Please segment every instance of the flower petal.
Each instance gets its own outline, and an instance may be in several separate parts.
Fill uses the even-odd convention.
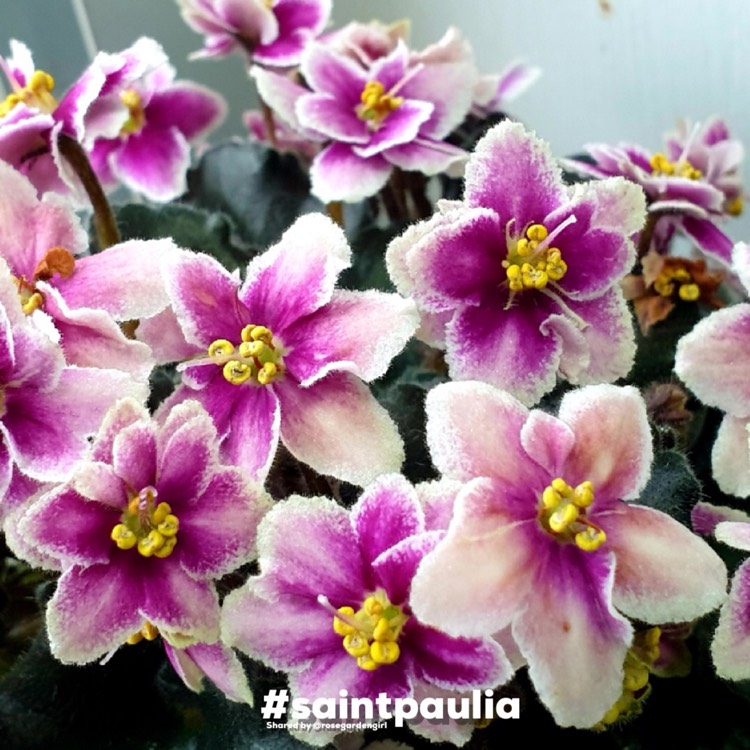
[[[348,144],[338,142],[329,145],[314,159],[310,172],[313,194],[324,202],[340,201],[355,202],[376,194],[386,183],[392,171],[392,165],[381,155],[375,155],[366,159],[358,156]]]
[[[733,579],[728,602],[721,611],[711,650],[717,673],[725,679],[742,680],[750,678],[750,561],[745,561],[738,569]]]
[[[750,497],[750,420],[745,417],[740,419],[726,414],[720,425],[712,451],[712,461],[713,475],[720,488],[725,492],[740,497]]]
[[[547,559],[536,563],[537,579],[531,588],[533,595],[526,598],[527,606],[521,610],[513,627],[513,635],[528,662],[529,675],[542,701],[560,726],[590,727],[598,722],[622,693],[623,663],[634,632],[628,621],[613,609],[611,596],[614,573],[613,555],[585,552],[572,545],[562,545],[553,541],[547,548]]]
[[[330,475],[361,486],[367,484],[381,474],[399,470],[404,460],[404,449],[397,428],[384,408],[380,406],[365,384],[349,373],[337,372],[328,375],[308,388],[301,388],[290,379],[283,379],[274,385],[280,399],[282,415],[281,434],[282,440],[295,457],[308,464],[319,473]]]
[[[572,429],[576,439],[565,469],[565,481],[574,486],[585,481],[593,482],[595,494],[607,499],[631,499],[637,497],[649,478],[653,455],[652,440],[643,400],[636,388],[599,385],[582,388],[568,393],[562,399],[558,417]],[[606,451],[601,450],[602,445],[608,446]]]
[[[596,514],[595,519],[608,535],[605,547],[614,551],[616,560],[613,602],[617,609],[629,617],[654,624],[688,621],[695,619],[719,606],[725,598],[727,579],[725,565],[708,544],[672,518],[654,509],[620,503],[614,511]]]

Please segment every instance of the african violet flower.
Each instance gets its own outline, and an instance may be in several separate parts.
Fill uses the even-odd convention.
[[[0,517],[4,515],[29,497],[42,483],[65,481],[76,463],[83,456],[87,446],[87,438],[95,432],[104,413],[118,397],[125,395],[146,399],[147,384],[137,382],[127,373],[112,369],[67,366],[62,352],[57,343],[33,324],[23,312],[16,285],[4,260],[0,260],[0,409]]]
[[[324,215],[312,214],[300,217],[275,246],[249,263],[244,284],[209,256],[185,253],[175,259],[167,284],[174,311],[186,339],[183,382],[171,402],[193,397],[205,405],[218,427],[225,459],[261,476],[273,458],[279,438],[295,456],[318,471],[358,484],[364,484],[379,474],[400,468],[404,452],[396,427],[363,383],[381,376],[415,330],[417,321],[413,303],[396,295],[375,291],[359,292],[335,289],[338,274],[351,263],[351,252],[342,230]],[[164,347],[165,330],[162,320],[155,319],[140,331],[145,340]]]
[[[0,104],[0,159],[9,163],[28,177],[40,193],[51,191],[68,193],[71,187],[65,174],[60,174],[61,160],[57,147],[58,138],[61,132],[80,142],[84,132],[84,118],[89,108],[99,95],[106,81],[106,72],[97,65],[90,66],[59,101],[52,94],[55,85],[54,78],[47,72],[36,69],[29,49],[21,42],[10,40],[11,57],[0,60],[0,66],[5,74],[10,92]],[[77,185],[73,185],[73,198],[77,197]]]
[[[109,367],[123,370],[144,381],[148,378],[154,363],[148,347],[125,337],[117,322],[155,315],[168,304],[160,268],[167,255],[176,249],[171,240],[136,240],[122,243],[94,256],[78,257],[88,246],[88,238],[75,213],[67,204],[50,194],[39,200],[33,187],[26,178],[7,165],[0,163],[0,222],[4,228],[0,241],[0,255],[9,265],[24,311],[35,324],[59,341],[68,363],[88,367]]]
[[[26,513],[21,524],[23,533],[44,552],[61,561],[65,569],[47,609],[47,627],[53,654],[65,663],[87,663],[126,643],[139,641],[142,628],[153,635],[158,630],[171,645],[184,647],[199,642],[214,643],[219,637],[219,603],[213,581],[249,560],[254,548],[256,525],[265,508],[262,492],[233,467],[222,467],[217,460],[218,440],[212,420],[195,401],[174,407],[161,426],[152,421],[146,409],[131,399],[123,399],[108,412],[86,460],[78,465],[71,481],[42,496]]]
[[[706,544],[673,519],[658,511],[623,501],[636,498],[649,477],[652,455],[651,438],[643,401],[635,389],[603,385],[585,387],[564,395],[557,416],[526,408],[508,394],[479,382],[439,385],[427,395],[427,438],[434,464],[446,478],[464,482],[451,523],[443,540],[423,560],[412,584],[411,606],[419,619],[456,636],[481,637],[511,625],[513,637],[527,662],[531,681],[559,725],[590,726],[601,720],[622,694],[625,661],[633,643],[634,630],[626,617],[652,623],[692,620],[719,605],[725,597],[726,570],[720,559]]]
[[[391,698],[434,695],[442,697],[443,692],[495,687],[508,679],[513,672],[499,645],[490,638],[454,638],[421,623],[410,607],[410,583],[421,558],[434,546],[439,534],[425,532],[424,514],[413,487],[400,475],[386,475],[371,484],[350,511],[325,498],[292,497],[273,508],[260,524],[258,537],[261,574],[227,596],[222,610],[222,636],[224,641],[273,668],[288,672],[293,695],[308,698],[338,698],[342,688],[352,697],[376,698],[383,691]],[[457,729],[451,740],[464,742],[468,736]],[[422,723],[421,730],[429,732],[429,725]]]
[[[87,115],[85,142],[93,168],[104,185],[111,187],[119,182],[155,201],[166,202],[186,191],[186,173],[190,163],[190,144],[220,124],[225,115],[226,106],[222,97],[203,86],[189,81],[174,81],[176,71],[168,62],[160,44],[143,37],[128,49],[110,57],[124,61],[117,76],[110,75],[105,88]]]
[[[695,127],[688,133],[683,123],[677,133],[667,135],[667,153],[652,153],[639,145],[623,144],[616,146],[595,143],[584,147],[595,163],[573,159],[563,159],[564,166],[582,175],[599,179],[619,174],[642,186],[647,196],[650,213],[659,217],[653,237],[656,251],[665,252],[669,241],[676,230],[683,232],[703,251],[725,264],[730,262],[732,242],[716,224],[727,214],[737,214],[742,210],[741,188],[738,171],[743,155],[742,144],[730,138],[725,123],[713,118],[701,129]]]
[[[750,496],[750,450],[748,446],[748,436],[750,428],[750,384],[747,374],[750,363],[750,303],[741,303],[713,313],[698,323],[693,330],[679,341],[675,357],[675,372],[702,402],[726,412],[714,444],[712,456],[714,477],[723,491],[740,497]],[[733,267],[746,290],[750,294],[750,246],[739,242],[733,250]]]
[[[466,152],[445,142],[444,138],[462,121],[469,109],[476,72],[472,62],[463,59],[439,64],[413,64],[409,51],[400,40],[391,53],[365,66],[321,43],[311,43],[302,56],[301,71],[309,90],[280,75],[258,68],[252,70],[262,97],[286,123],[311,139],[329,144],[314,158],[311,170],[312,192],[323,201],[356,201],[374,194],[385,185],[394,167],[433,175],[463,165]]]
[[[177,0],[183,19],[193,30],[206,36],[204,47],[190,57],[223,57],[236,50],[243,52],[249,60],[274,67],[289,67],[297,64],[305,45],[322,31],[329,19],[331,11],[331,0]]]
[[[630,236],[641,228],[645,216],[642,190],[620,178],[566,188],[546,144],[517,124],[505,121],[491,130],[478,144],[467,165],[464,201],[441,201],[437,215],[409,228],[387,248],[388,270],[400,293],[413,297],[423,312],[421,338],[445,351],[451,377],[456,380],[480,379],[506,389],[525,404],[532,404],[554,387],[558,373],[574,384],[616,380],[628,373],[634,356],[633,325],[618,282],[631,269],[635,256]]]
[[[750,679],[750,558],[739,566],[733,576],[728,600],[722,607],[711,648],[714,664],[719,675],[725,679],[740,680]],[[694,507],[692,517],[694,529],[701,534],[714,535],[716,539],[736,549],[750,553],[750,516],[742,511],[701,502]]]

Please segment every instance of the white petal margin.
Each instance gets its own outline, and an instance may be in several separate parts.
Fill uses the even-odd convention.
[[[691,621],[720,606],[726,599],[727,571],[723,562],[707,543],[671,517],[654,509],[641,506],[620,504],[618,510],[598,514],[596,520],[608,535],[606,545],[615,552],[616,561],[613,603],[619,611],[630,617],[654,624]]]
[[[750,497],[750,420],[727,415],[722,421],[713,447],[712,456],[713,475],[720,488],[725,492],[739,497]]]
[[[736,521],[723,521],[716,526],[715,533],[716,539],[737,549],[745,551],[750,551],[750,522]]]
[[[733,580],[728,603],[722,608],[711,649],[714,662],[718,675],[726,679],[739,680],[750,678],[750,561],[745,561],[737,571]]]
[[[734,246],[732,256],[732,265],[733,269],[739,278],[747,293],[750,294],[750,245],[743,242],[739,242]]]

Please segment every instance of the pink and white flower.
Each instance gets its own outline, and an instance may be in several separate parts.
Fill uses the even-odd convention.
[[[263,492],[235,468],[222,466],[218,460],[218,438],[212,421],[199,404],[191,402],[176,406],[159,427],[140,404],[125,398],[108,412],[86,460],[78,465],[71,481],[45,494],[27,511],[21,522],[22,532],[41,550],[62,563],[64,571],[47,609],[47,627],[53,654],[63,662],[80,664],[93,661],[144,633],[160,634],[175,647],[217,642],[219,635],[219,602],[213,581],[249,560],[254,551],[256,526],[266,507]]]
[[[322,473],[363,485],[383,472],[399,470],[403,457],[403,446],[395,425],[364,383],[384,375],[392,358],[403,348],[418,324],[413,303],[396,295],[375,291],[359,292],[335,289],[338,276],[351,262],[351,250],[341,229],[322,214],[309,214],[298,219],[276,245],[250,262],[244,283],[208,256],[185,253],[177,257],[169,274],[168,290],[175,316],[185,338],[171,350],[183,352],[183,382],[170,403],[189,398],[199,400],[213,417],[222,440],[223,456],[257,476],[263,476],[274,456],[279,439],[300,460]],[[140,334],[146,342],[165,347],[165,321],[156,318],[141,326]]]
[[[331,0],[177,0],[183,19],[195,31],[206,36],[204,47],[191,56],[213,58],[224,57],[235,51],[243,52],[249,61],[275,67],[289,67],[297,64],[305,45],[320,34],[328,22],[331,11]]]
[[[109,188],[121,183],[155,201],[166,202],[184,193],[186,189],[186,173],[190,163],[190,144],[204,136],[221,123],[226,113],[226,104],[221,96],[207,88],[191,81],[174,80],[177,71],[169,64],[161,46],[153,40],[143,37],[131,47],[118,54],[95,60],[94,65],[114,67],[111,61],[121,61],[117,74],[108,75],[107,84],[86,117],[85,145],[90,152],[91,163],[102,183]]]
[[[405,44],[400,40],[390,53],[366,65],[321,43],[310,44],[301,58],[301,72],[308,89],[284,77],[256,67],[252,71],[262,97],[286,123],[312,140],[327,144],[313,162],[311,169],[312,192],[323,201],[357,201],[374,194],[384,186],[395,167],[430,175],[462,168],[466,153],[444,140],[468,113],[477,73],[472,61],[463,59],[431,64],[414,63]]]
[[[745,302],[714,312],[696,325],[678,344],[675,357],[675,372],[703,403],[726,411],[712,451],[713,476],[723,491],[741,497],[750,496],[750,448],[748,443],[750,431],[750,386],[747,375],[750,364],[750,304]],[[733,249],[733,267],[746,291],[750,295],[750,246],[739,242]]]
[[[388,270],[398,290],[416,301],[422,313],[421,339],[444,350],[453,380],[483,380],[511,392],[529,406],[554,387],[558,373],[574,385],[610,381],[628,374],[636,350],[631,317],[618,283],[630,271],[636,256],[630,236],[641,228],[646,214],[642,190],[620,178],[567,188],[546,144],[517,124],[505,121],[492,129],[478,144],[467,165],[464,201],[440,201],[437,213],[429,220],[413,226],[390,244],[387,254]]]
[[[635,389],[603,385],[582,388],[564,395],[557,416],[526,408],[508,394],[481,382],[439,385],[427,395],[427,437],[433,462],[445,478],[463,482],[446,536],[423,560],[412,584],[411,605],[418,618],[455,636],[482,637],[510,626],[539,696],[561,726],[590,727],[599,721],[622,693],[624,660],[634,637],[628,617],[648,623],[680,622],[693,619],[717,607],[725,598],[726,568],[708,545],[666,514],[633,503],[649,477],[652,449],[644,402]]]
[[[421,559],[433,547],[440,534],[426,531],[423,512],[414,489],[401,475],[387,475],[370,484],[350,512],[329,499],[294,497],[279,504],[267,515],[258,530],[261,575],[250,579],[243,588],[229,594],[223,606],[222,633],[225,641],[271,667],[288,673],[293,695],[309,699],[338,698],[342,688],[352,697],[367,697],[373,700],[383,691],[390,697],[444,697],[448,692],[497,687],[512,676],[512,669],[500,646],[490,638],[455,638],[425,625],[414,615],[410,603],[410,584]],[[472,725],[433,727],[423,721],[418,733],[463,744],[471,733]]]

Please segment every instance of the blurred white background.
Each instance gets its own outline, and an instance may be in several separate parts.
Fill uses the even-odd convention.
[[[747,92],[750,75],[750,1],[739,0],[334,0],[333,27],[355,19],[392,21],[409,16],[412,21],[412,44],[418,48],[437,40],[451,24],[459,27],[473,44],[481,71],[496,72],[519,56],[543,69],[543,77],[508,109],[551,143],[554,153],[561,156],[579,152],[583,143],[633,141],[655,150],[660,146],[662,132],[671,129],[680,116],[700,121],[715,113],[724,117],[735,135],[750,145],[750,97]],[[239,56],[217,61],[187,61],[188,54],[201,46],[201,39],[182,22],[175,0],[0,0],[1,37],[22,39],[32,48],[37,65],[55,76],[62,90],[77,76],[96,50],[116,51],[130,45],[138,36],[151,35],[161,42],[182,77],[195,79],[221,91],[230,103],[229,118],[217,137],[242,133],[241,113],[254,105],[253,91]],[[735,239],[750,239],[750,219],[746,215],[726,228]],[[0,54],[7,54],[7,41],[0,39]]]

